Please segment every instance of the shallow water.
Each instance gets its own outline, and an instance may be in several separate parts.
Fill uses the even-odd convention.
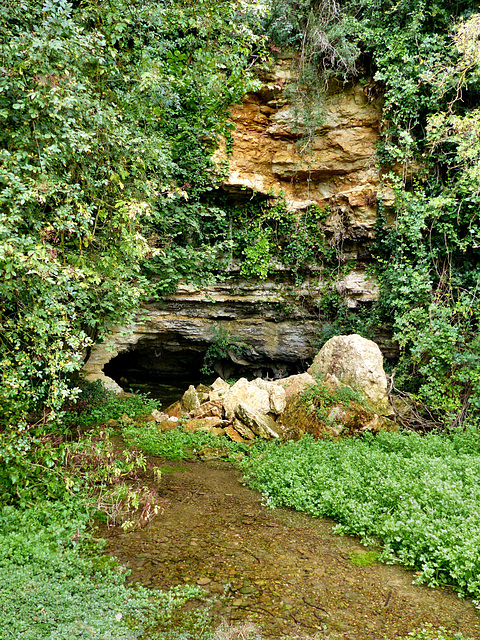
[[[163,513],[142,530],[129,533],[116,532],[109,538],[107,551],[131,569],[130,582],[161,589],[181,584],[198,584],[217,600],[213,608],[214,616],[232,622],[251,621],[262,626],[264,638],[316,638],[324,640],[391,640],[402,637],[427,623],[469,636],[474,640],[480,639],[480,618],[470,602],[461,600],[449,590],[436,590],[412,584],[414,573],[398,567],[379,564],[356,539],[332,534],[334,522],[283,509],[271,510],[263,506],[260,495],[242,485],[239,472],[224,461],[174,463],[151,458],[164,472],[159,488],[161,496],[167,500]],[[363,559],[367,562],[367,566],[357,566]]]
[[[123,378],[118,380],[119,383],[125,391],[131,391],[135,393],[147,394],[148,396],[157,400],[161,403],[161,408],[164,409],[181,398],[190,385],[196,386],[201,383],[208,385],[213,381],[211,377],[205,378],[178,379],[174,377],[167,378],[151,378],[148,380],[130,377],[128,380]]]

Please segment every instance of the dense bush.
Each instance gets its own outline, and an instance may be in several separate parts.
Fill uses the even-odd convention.
[[[144,461],[133,452],[118,452],[114,450],[105,424],[109,419],[130,418],[151,412],[156,406],[155,402],[140,396],[118,398],[115,394],[105,392],[99,383],[81,385],[82,391],[78,400],[70,403],[62,425],[47,433],[32,433],[14,430],[5,430],[0,440],[0,483],[2,490],[0,497],[0,506],[6,503],[12,503],[25,507],[42,498],[61,499],[88,492],[88,500],[93,503],[103,497],[98,504],[100,511],[110,511],[110,491],[122,489],[117,485],[121,477],[134,478],[137,472],[146,466]],[[128,516],[131,509],[126,506],[131,496],[126,490],[124,504],[119,504],[117,516]],[[86,404],[81,398],[86,395]]]
[[[1,426],[24,427],[26,423],[54,421],[66,399],[76,395],[67,378],[81,365],[87,347],[115,322],[128,319],[151,288],[140,268],[147,261],[160,278],[156,286],[162,291],[174,288],[180,277],[199,276],[217,251],[208,238],[196,241],[195,232],[203,215],[216,217],[198,203],[198,194],[210,190],[219,178],[209,158],[226,118],[228,105],[238,100],[250,84],[246,68],[263,38],[254,34],[262,8],[254,3],[212,3],[207,0],[191,5],[180,2],[82,0],[76,3],[8,0],[0,9],[0,109],[3,125],[0,135],[0,306]]]

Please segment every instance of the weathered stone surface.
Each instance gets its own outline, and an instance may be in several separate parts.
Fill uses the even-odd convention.
[[[236,417],[244,424],[248,427],[258,436],[265,439],[275,439],[279,437],[276,427],[275,421],[267,415],[263,415],[246,404],[240,403],[235,410]]]
[[[284,389],[287,402],[291,398],[298,395],[304,391],[309,387],[315,384],[315,379],[308,373],[294,375],[283,379],[274,381],[273,384],[280,386]]]
[[[235,192],[246,189],[251,192],[276,195],[283,191],[290,208],[301,209],[312,204],[331,205],[342,203],[344,209],[352,210],[354,214],[349,223],[363,234],[372,235],[376,217],[375,198],[380,179],[374,160],[382,112],[381,100],[371,100],[363,86],[332,87],[325,105],[324,123],[315,132],[307,153],[301,154],[296,142],[305,126],[301,116],[287,102],[284,91],[295,69],[295,59],[282,58],[263,79],[263,86],[256,92],[245,95],[241,104],[231,107],[231,120],[235,127],[232,131],[233,144],[229,158],[230,173],[224,188]],[[221,147],[213,157],[218,164],[225,160],[225,147]]]
[[[169,419],[164,420],[157,425],[158,429],[163,432],[174,430],[178,428],[178,418],[174,417],[167,418]]]
[[[268,392],[270,391],[270,381],[262,379],[263,378],[257,378],[252,381],[252,385],[253,384],[258,387],[258,388]]]
[[[244,438],[248,440],[252,440],[256,437],[252,430],[237,418],[235,417],[232,422],[232,425],[237,432]]]
[[[96,352],[94,358],[91,362],[89,361],[90,365],[88,369],[84,369],[85,379],[90,382],[101,381],[106,390],[119,394],[123,393],[123,388],[111,378],[103,373],[103,367],[106,362],[109,362],[113,355],[100,347]]]
[[[284,411],[286,404],[286,397],[285,390],[280,386],[274,386],[272,385],[269,390],[270,408],[270,412],[276,415],[280,414]]]
[[[342,407],[336,406],[332,408],[327,417],[327,421],[331,423],[340,423],[345,422],[348,417],[347,412]]]
[[[166,413],[158,411],[157,409],[154,409],[151,414],[154,421],[157,422],[161,422],[165,420],[169,417]]]
[[[335,376],[342,383],[362,392],[371,403],[375,407],[387,415],[391,413],[387,395],[387,379],[383,367],[383,357],[379,348],[375,343],[356,334],[345,336],[336,336],[332,338],[325,344],[317,355],[307,372],[314,376],[324,377],[328,375]]]
[[[242,436],[240,435],[232,425],[229,425],[225,430],[225,435],[227,435],[232,441],[237,442],[242,442],[243,440]]]
[[[221,418],[223,417],[223,404],[221,399],[213,399],[215,400],[210,400],[202,404],[196,409],[190,412],[190,416],[193,418],[218,417]]]
[[[223,363],[222,376],[230,377],[248,374],[254,376],[280,378],[299,371],[302,363],[312,359],[316,352],[313,346],[318,338],[319,323],[316,305],[324,294],[325,283],[320,276],[312,276],[296,291],[298,299],[309,300],[310,304],[306,306],[294,301],[290,304],[287,292],[271,279],[261,283],[239,279],[234,283],[219,283],[200,289],[180,284],[176,293],[163,298],[161,303],[151,302],[139,312],[138,321],[127,327],[115,327],[106,343],[94,345],[83,370],[88,380],[100,379],[121,391],[117,382],[105,380],[111,374],[117,379],[128,371],[145,378],[151,375],[185,376],[201,367],[204,355],[213,340],[214,328],[220,326],[248,347],[243,350],[242,359],[249,364],[243,368],[232,361]],[[365,272],[355,270],[336,283],[349,307],[357,308],[377,298],[377,285],[369,280]],[[288,316],[281,310],[288,305]],[[390,349],[391,356],[395,354],[395,349]]]
[[[226,427],[214,427],[210,429],[210,433],[213,435],[220,436],[225,435],[226,429]]]
[[[380,417],[378,414],[374,414],[373,418],[369,421],[364,424],[361,430],[364,431],[378,432],[382,427],[382,422]]]
[[[166,414],[170,417],[175,417],[178,419],[183,416],[184,412],[182,408],[181,403],[179,400],[168,407],[165,411]]]
[[[192,385],[190,385],[186,392],[182,395],[181,404],[182,408],[185,413],[188,413],[195,410],[200,406],[200,402],[195,387]]]
[[[222,378],[218,377],[210,386],[211,391],[215,392],[216,393],[220,396],[224,395],[230,389],[230,385],[224,380]]]
[[[275,384],[271,381],[264,380],[259,377],[252,382],[261,389],[265,390],[269,394],[270,410],[269,412],[278,415],[284,411],[286,403],[286,399],[285,390],[280,386]]]
[[[203,384],[199,384],[196,388],[196,392],[199,402],[201,403],[205,402],[210,399],[210,387],[207,386]]]
[[[270,400],[268,392],[259,388],[254,384],[248,381],[244,378],[240,378],[229,390],[225,395],[223,399],[223,405],[226,418],[232,421],[235,416],[238,405],[242,403],[263,414],[267,414],[270,409]]]

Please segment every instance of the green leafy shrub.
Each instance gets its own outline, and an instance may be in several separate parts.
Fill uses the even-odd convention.
[[[92,395],[90,391],[91,387],[88,384],[86,388],[82,388],[77,400],[69,403],[68,412],[63,419],[63,426],[69,429],[87,427],[104,423],[110,419],[119,420],[124,414],[130,418],[145,414],[150,414],[153,410],[158,408],[158,401],[141,394],[128,395],[120,395],[110,392],[101,391]]]
[[[287,400],[286,407],[282,415],[282,423],[288,428],[289,436],[294,438],[307,433],[317,438],[330,435],[347,435],[358,434],[362,427],[375,418],[375,409],[371,407],[364,395],[347,386],[336,388],[322,381],[318,381],[298,396],[294,396]],[[342,417],[339,421],[337,410],[342,411]]]
[[[115,453],[107,431],[98,429],[110,419],[118,419],[125,415],[130,418],[149,413],[157,406],[156,402],[143,396],[119,396],[106,392],[100,384],[85,384],[81,383],[79,400],[70,400],[65,408],[64,421],[54,431],[51,426],[48,433],[44,433],[44,425],[20,426],[17,430],[7,429],[0,431],[0,482],[3,488],[0,502],[12,502],[25,506],[41,498],[62,498],[73,492],[77,493],[90,485],[112,484],[115,478],[141,467],[144,461],[125,451],[123,459]]]
[[[253,56],[262,56],[264,37],[256,31],[263,8],[259,3],[166,3],[138,0],[132,3],[89,0],[76,3],[8,0],[0,10],[0,65],[6,72],[0,75],[0,109],[4,125],[0,134],[0,290],[1,316],[0,364],[2,369],[0,396],[3,409],[0,425],[16,430],[18,424],[59,421],[61,409],[79,393],[68,383],[72,373],[80,368],[86,349],[115,323],[129,320],[147,293],[172,291],[181,277],[192,280],[208,277],[216,263],[218,228],[202,234],[200,227],[222,226],[222,211],[204,206],[199,197],[216,187],[221,174],[209,159],[226,122],[228,106],[238,100],[253,82],[247,68]],[[152,286],[144,274],[160,276]]]
[[[219,325],[214,328],[213,339],[205,353],[202,366],[200,371],[206,375],[215,373],[214,366],[225,359],[230,359],[229,351],[237,357],[241,355],[242,351],[247,345],[240,341],[238,337],[231,334],[229,330]]]
[[[258,236],[254,245],[245,248],[244,253],[245,258],[242,264],[241,271],[241,275],[248,277],[256,276],[260,279],[263,280],[267,278],[269,265],[271,258],[271,247],[268,234],[264,233],[260,233]]]
[[[94,25],[82,10],[74,11],[70,3],[14,2],[9,0],[1,9],[0,36],[0,64],[9,71],[0,77],[0,109],[4,123],[0,136],[0,189],[2,208],[0,215],[1,330],[0,359],[2,374],[0,396],[3,407],[2,424],[30,420],[30,412],[38,413],[46,422],[55,420],[66,399],[76,394],[68,385],[69,375],[81,366],[84,350],[108,325],[132,314],[146,290],[146,282],[139,272],[139,264],[151,250],[140,230],[151,214],[151,199],[155,191],[162,189],[170,160],[165,153],[164,137],[156,130],[147,134],[139,124],[140,94],[122,72],[122,60],[102,26],[107,15]],[[121,43],[118,31],[115,44]]]
[[[193,433],[184,432],[179,429],[163,433],[155,425],[147,424],[140,427],[136,426],[129,426],[122,431],[123,435],[128,443],[132,444],[150,455],[157,455],[172,460],[178,460],[191,458],[196,452],[205,447],[215,447],[219,446],[219,438],[209,433],[200,431]]]

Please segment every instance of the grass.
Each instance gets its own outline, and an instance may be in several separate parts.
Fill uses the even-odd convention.
[[[362,553],[360,552],[351,552],[349,555],[349,559],[352,564],[356,566],[371,566],[376,564],[379,558],[380,554],[374,551],[367,551]]]
[[[154,424],[146,424],[141,426],[129,425],[122,429],[122,435],[129,446],[136,446],[147,454],[160,456],[169,460],[179,460],[192,458],[200,450],[205,447],[218,447],[219,441],[217,437],[207,432],[197,432],[193,434],[177,430],[170,431],[165,433],[161,432]]]
[[[190,459],[204,449],[224,449],[226,455],[233,456],[233,460],[244,455],[256,456],[268,446],[265,441],[257,441],[253,443],[237,443],[230,441],[226,438],[220,438],[205,431],[189,432],[184,432],[179,429],[166,432],[160,431],[156,425],[151,423],[146,423],[142,425],[128,425],[122,429],[121,433],[128,445],[136,447],[150,455],[160,456],[169,460],[176,461]]]

